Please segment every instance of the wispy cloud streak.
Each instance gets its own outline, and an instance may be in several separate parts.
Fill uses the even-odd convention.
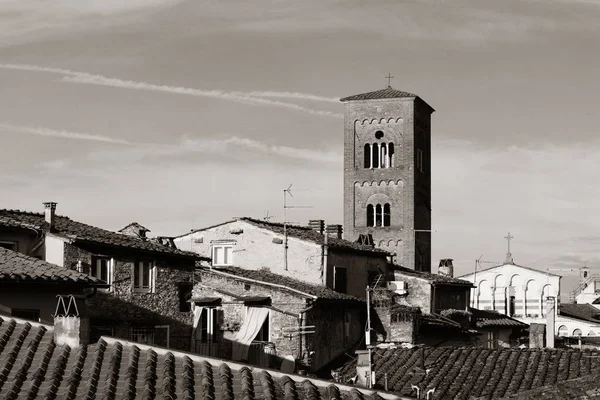
[[[317,110],[291,103],[268,99],[270,98],[288,98],[330,102],[334,99],[314,95],[292,92],[228,92],[220,90],[206,90],[184,87],[152,84],[147,82],[126,80],[64,69],[31,65],[11,64],[0,64],[0,68],[14,70],[49,73],[64,75],[63,80],[67,82],[111,87],[136,90],[153,91],[199,97],[204,97],[221,99],[256,106],[270,106],[284,108],[319,116],[338,118],[343,118],[342,114],[329,111]]]
[[[0,131],[7,133],[33,135],[74,140],[83,140],[119,144],[127,144],[130,142],[123,140],[101,135],[97,135],[63,130],[58,130],[41,127],[36,127],[20,126],[2,123],[0,123]]]

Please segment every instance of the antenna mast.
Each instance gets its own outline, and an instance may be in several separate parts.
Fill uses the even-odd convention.
[[[287,223],[287,208],[312,208],[312,206],[287,206],[287,195],[293,197],[291,190],[292,184],[290,184],[288,188],[283,190],[283,203],[284,219],[283,223],[284,231],[284,270],[287,271],[288,269],[288,244]],[[306,189],[297,189],[300,190],[308,190]]]

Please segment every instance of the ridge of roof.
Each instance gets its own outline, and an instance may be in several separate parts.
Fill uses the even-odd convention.
[[[399,265],[394,263],[389,263],[393,269],[407,275],[427,280],[435,284],[449,284],[473,287],[473,283],[467,280],[451,277],[444,275],[436,274],[428,272],[418,271],[408,268]]]
[[[502,326],[525,327],[529,325],[509,316],[500,313],[494,310],[483,310],[475,308],[469,307],[468,309],[472,314],[475,321],[475,327],[480,328],[494,326]]]
[[[104,282],[95,277],[66,268],[14,251],[6,249],[0,247],[0,281],[28,282],[45,283],[58,283],[81,284],[98,287],[107,286]]]
[[[131,342],[115,338],[103,337],[96,343],[73,348],[66,345],[55,345],[52,329],[30,323],[0,317],[0,364],[3,370],[0,379],[0,398],[10,398],[21,395],[30,398],[61,398],[68,393],[72,399],[103,398],[176,398],[180,399],[209,398],[219,400],[243,398],[249,400],[257,399],[274,400],[286,397],[290,393],[302,398],[323,398],[339,400],[349,397],[365,399],[403,399],[397,394],[336,383],[302,375],[288,374],[278,371],[171,349]]]
[[[126,248],[167,255],[185,257],[197,259],[202,258],[198,254],[169,247],[147,239],[143,239],[108,230],[72,220],[68,217],[59,215],[55,215],[55,229],[51,233],[74,240],[102,245]],[[42,231],[48,231],[48,226],[43,213],[6,209],[0,209],[0,226],[4,226],[16,228],[21,228],[36,229]]]

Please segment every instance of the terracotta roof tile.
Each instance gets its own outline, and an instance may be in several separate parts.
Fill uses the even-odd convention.
[[[520,321],[500,313],[496,311],[490,310],[482,310],[474,308],[469,308],[469,311],[473,314],[473,319],[477,328],[496,326],[525,327],[529,326],[528,325]]]
[[[447,284],[465,286],[473,287],[473,283],[467,280],[460,279],[443,275],[436,274],[425,272],[417,271],[395,264],[389,264],[394,270],[406,275],[410,276],[424,279],[429,281],[435,284]]]
[[[577,319],[598,323],[600,322],[600,310],[597,308],[589,304],[569,304],[565,303],[559,305],[559,313],[560,315]]]
[[[388,98],[414,98],[418,97],[417,95],[403,91],[394,89],[388,86],[387,88],[375,91],[354,95],[346,97],[340,99],[341,102],[360,100],[387,99]]]
[[[328,248],[359,252],[378,253],[382,256],[388,255],[389,253],[383,250],[369,246],[361,245],[357,243],[329,236],[328,239]],[[288,236],[312,242],[320,245],[324,244],[325,235],[320,233],[309,227],[293,225],[286,225],[286,231]],[[246,217],[239,218],[239,220],[245,221],[255,226],[272,231],[272,232],[283,235],[284,231],[284,225],[280,223],[269,222]]]
[[[248,270],[237,267],[202,267],[202,273],[223,273],[231,275],[235,277],[245,278],[283,286],[306,293],[321,299],[338,300],[350,300],[363,301],[354,296],[337,292],[324,286],[310,284],[288,277],[277,274],[264,270]]]
[[[373,353],[374,372],[380,377],[387,375],[389,389],[399,395],[408,396],[414,395],[411,384],[428,389],[436,388],[435,398],[446,399],[465,400],[479,397],[489,399],[495,399],[513,395],[547,385],[554,385],[567,379],[584,377],[594,373],[600,374],[600,352],[593,350],[559,349],[488,349],[476,347],[461,348],[455,347],[415,347],[411,349],[376,349]],[[356,359],[342,367],[342,375],[347,379],[356,376]],[[596,380],[595,389],[600,389],[600,381]]]
[[[212,399],[219,400],[242,399],[250,400],[255,399],[275,400],[280,399],[335,399],[350,398],[373,399],[401,399],[396,394],[384,393],[343,385],[333,385],[329,382],[297,375],[286,375],[278,371],[246,366],[242,364],[108,338],[100,340],[97,344],[71,349],[67,345],[56,346],[53,339],[53,327],[35,323],[0,318],[0,399],[34,398],[78,400],[83,399]]]
[[[96,244],[134,249],[142,251],[195,258],[200,258],[197,254],[162,245],[154,241],[142,239],[103,229],[72,220],[68,217],[56,215],[55,229],[52,233],[78,241],[95,243]],[[0,226],[19,228],[32,228],[40,231],[48,229],[48,225],[45,221],[44,214],[15,210],[2,209],[0,212]]]
[[[83,284],[91,286],[106,285],[100,280],[88,275],[22,254],[8,249],[0,248],[0,281],[38,282],[53,283],[60,283]]]

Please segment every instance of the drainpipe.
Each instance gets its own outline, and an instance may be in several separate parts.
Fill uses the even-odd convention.
[[[324,238],[324,243],[322,253],[322,271],[323,269],[322,278],[322,284],[326,285],[327,274],[328,260],[328,235],[326,232]]]
[[[297,359],[300,360],[302,359],[302,353],[303,341],[303,337],[305,334],[304,332],[306,328],[306,319],[304,314],[313,309],[314,305],[315,304],[311,304],[311,305],[299,311],[298,317],[299,327],[300,328],[298,336],[298,355]]]

